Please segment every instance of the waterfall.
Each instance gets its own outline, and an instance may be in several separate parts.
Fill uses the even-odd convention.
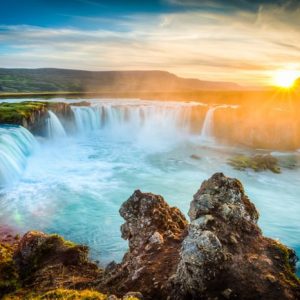
[[[66,136],[66,134],[65,130],[58,117],[50,110],[48,111],[49,117],[47,121],[48,132],[48,136],[52,138],[61,138]]]
[[[238,107],[237,105],[220,105],[218,106],[214,106],[209,108],[204,119],[200,135],[200,140],[204,142],[214,142],[214,114],[217,109],[222,108],[230,108],[234,109]]]
[[[213,139],[213,125],[214,114],[215,110],[219,108],[219,106],[214,106],[216,107],[210,107],[207,112],[205,117],[201,131],[200,138],[203,141],[212,141]]]
[[[74,114],[75,120],[76,125],[79,132],[84,133],[85,133],[96,130],[101,128],[100,110],[96,107],[78,107],[72,106],[74,107],[71,107]]]
[[[27,159],[31,154],[37,144],[36,140],[30,132],[26,129],[20,126],[4,126],[0,128],[0,187],[4,186],[15,181],[19,177],[23,171],[26,165]]]
[[[167,134],[178,134],[190,131],[190,118],[191,106],[175,105],[159,105],[155,104],[131,105],[126,105],[110,103],[103,103],[88,107],[87,107],[79,107],[73,106],[72,108],[75,118],[76,127],[79,133],[85,134],[99,130],[110,132],[112,135],[117,134],[121,134],[131,136],[135,134],[142,133],[146,134],[151,131],[153,135],[160,135],[164,133],[167,138]]]

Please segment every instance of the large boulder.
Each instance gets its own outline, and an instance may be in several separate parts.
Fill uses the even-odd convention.
[[[121,207],[120,212],[125,221],[121,228],[123,238],[129,240],[129,251],[125,255],[121,264],[112,263],[107,268],[99,288],[119,295],[129,290],[140,291],[146,299],[166,299],[179,300],[208,299],[239,299],[243,300],[268,299],[300,299],[300,284],[294,273],[296,258],[294,251],[274,240],[263,237],[260,229],[257,224],[259,215],[254,205],[245,194],[242,184],[236,179],[226,177],[221,173],[217,173],[203,183],[191,202],[189,213],[191,221],[189,225],[178,209],[170,207],[161,196],[136,191]]]
[[[217,173],[208,180],[204,181],[191,203],[189,213],[191,220],[187,235],[183,241],[180,253],[180,258],[173,284],[172,299],[296,299],[300,298],[300,284],[294,273],[296,257],[294,251],[274,240],[263,237],[261,231],[257,225],[258,213],[245,194],[242,185],[238,180],[226,177],[221,173]]]
[[[148,193],[143,193],[137,189],[133,194],[121,207],[120,212],[121,216],[125,219],[125,223],[121,227],[122,237],[129,241],[129,250],[125,255],[121,264],[112,263],[107,268],[104,277],[105,279],[100,286],[100,290],[107,290],[118,295],[121,295],[128,290],[139,291],[149,299],[156,299],[167,298],[167,287],[169,278],[175,273],[178,262],[180,246],[186,232],[187,222],[183,214],[176,208],[169,206],[161,196]]]
[[[71,288],[89,287],[100,275],[102,271],[96,264],[92,263],[88,260],[88,247],[81,245],[77,245],[71,242],[65,240],[61,237],[57,235],[49,235],[36,231],[30,231],[24,235],[20,241],[14,254],[14,259],[15,263],[18,268],[20,276],[25,286],[29,286],[41,290],[60,287]]]

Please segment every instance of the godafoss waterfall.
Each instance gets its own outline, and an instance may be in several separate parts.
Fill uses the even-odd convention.
[[[70,104],[69,119],[53,109],[48,111],[43,134],[32,132],[21,126],[1,125],[0,132],[0,221],[23,233],[31,229],[40,230],[47,233],[57,233],[73,241],[88,245],[91,250],[91,257],[104,265],[113,260],[119,261],[126,250],[128,244],[120,238],[120,226],[123,222],[118,212],[121,204],[137,189],[162,195],[174,206],[187,214],[190,200],[202,181],[206,179],[216,172],[222,172],[229,176],[239,178],[243,183],[247,193],[260,212],[260,225],[265,235],[281,241],[294,249],[300,254],[300,225],[299,221],[300,207],[300,169],[296,167],[300,156],[298,151],[260,150],[233,142],[225,142],[220,138],[223,128],[218,121],[223,114],[230,113],[234,115],[239,106],[225,105],[212,106],[195,102],[170,102],[127,100],[92,100],[76,106],[76,101],[60,100]],[[271,172],[270,168],[260,172],[239,165],[234,168],[233,158],[250,157],[267,154],[278,160],[281,173]],[[249,137],[253,139],[253,132],[249,129]]]

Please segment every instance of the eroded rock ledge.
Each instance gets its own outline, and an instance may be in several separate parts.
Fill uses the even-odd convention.
[[[26,128],[33,133],[39,135],[44,135],[47,124],[47,120],[49,117],[48,111],[53,111],[61,120],[66,128],[72,127],[70,124],[74,117],[71,106],[89,106],[91,103],[84,101],[70,104],[62,102],[33,101],[25,101],[20,103],[6,102],[0,103],[0,124],[5,124],[20,125]]]
[[[104,271],[87,259],[88,247],[73,244],[56,235],[48,235],[38,232],[30,232],[24,235],[21,240],[12,245],[0,244],[0,294],[17,291],[14,295],[25,295],[30,291],[39,294],[62,288],[73,293],[77,290],[92,290],[101,291],[103,297],[94,299],[115,299],[123,296],[130,291],[135,293],[127,295],[127,299],[141,298],[141,293],[144,299],[246,299],[300,299],[300,283],[294,272],[296,259],[294,251],[274,240],[263,237],[261,231],[257,225],[258,212],[245,194],[242,185],[238,180],[226,177],[221,173],[217,173],[203,183],[191,202],[189,213],[190,224],[178,209],[169,206],[161,196],[137,191],[121,206],[120,213],[126,222],[121,226],[122,237],[129,241],[129,249],[120,264],[110,263]],[[83,298],[78,291],[77,299]]]

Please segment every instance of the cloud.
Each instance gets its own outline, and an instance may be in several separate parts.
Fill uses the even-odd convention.
[[[228,10],[232,11],[232,9],[241,10],[255,10],[259,9],[259,7],[268,5],[277,6],[286,10],[291,10],[300,7],[300,4],[298,0],[232,0],[230,1],[218,0],[164,0],[164,2],[170,5],[188,8],[196,8],[201,9],[205,8],[218,9],[224,12],[224,11]]]
[[[0,26],[0,65],[4,67],[59,67],[96,70],[161,69],[169,71],[185,77],[195,77],[208,80],[220,80],[233,81],[246,84],[257,84],[257,77],[263,85],[267,83],[274,70],[292,66],[300,68],[300,33],[298,29],[300,25],[300,8],[287,11],[285,7],[267,4],[259,7],[258,12],[238,10],[231,14],[221,14],[210,11],[187,11],[165,14],[137,14],[114,20],[114,27],[109,29],[101,29],[85,30],[77,28],[46,28],[22,25],[14,26]],[[87,22],[85,17],[75,16],[79,20]],[[108,21],[103,19],[98,22]]]

